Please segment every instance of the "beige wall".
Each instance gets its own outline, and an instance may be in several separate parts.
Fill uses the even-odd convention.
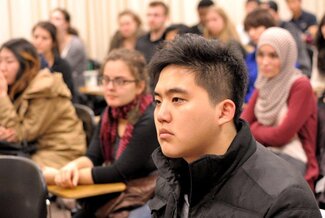
[[[72,25],[77,28],[86,46],[89,57],[94,58],[101,61],[107,52],[109,40],[117,28],[116,19],[118,13],[123,10],[128,8],[133,10],[139,14],[143,20],[145,19],[146,7],[150,0],[0,0],[0,15],[1,13],[0,25],[1,29],[0,34],[0,44],[14,37],[24,37],[30,39],[32,26],[40,20],[44,20],[48,19],[50,10],[56,7],[64,7],[70,12],[72,19]],[[192,25],[197,21],[196,12],[196,6],[199,0],[164,0],[170,7],[171,12],[170,17],[170,23],[175,23],[182,22],[188,25]],[[242,22],[244,15],[243,7],[246,0],[214,0],[218,5],[224,7],[236,25]],[[306,9],[316,14],[319,20],[325,12],[325,0],[304,0],[303,4]],[[279,3],[281,16],[286,20],[291,16],[286,6],[285,0],[276,0]]]

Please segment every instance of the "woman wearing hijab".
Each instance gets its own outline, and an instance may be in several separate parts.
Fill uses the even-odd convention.
[[[256,140],[272,150],[281,157],[285,159],[304,175],[310,186],[313,188],[314,181],[318,175],[318,167],[315,155],[316,145],[317,119],[316,99],[309,81],[295,66],[297,58],[297,48],[294,40],[288,31],[277,27],[272,27],[263,32],[258,43],[256,60],[258,65],[259,74],[255,86],[256,89],[242,115],[242,118],[249,122],[251,130]]]

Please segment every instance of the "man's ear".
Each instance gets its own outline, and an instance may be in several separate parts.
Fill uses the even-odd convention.
[[[216,107],[217,114],[217,118],[219,125],[221,125],[232,121],[234,118],[236,108],[235,103],[231,100],[229,98],[218,103]]]

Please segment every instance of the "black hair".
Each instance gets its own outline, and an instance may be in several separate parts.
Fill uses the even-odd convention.
[[[172,31],[177,30],[177,34],[181,35],[182,34],[188,33],[190,30],[191,29],[187,26],[183,24],[173,24],[168,27],[166,29],[164,33],[165,37],[167,34],[168,33]]]
[[[266,2],[269,7],[270,8],[276,12],[278,12],[278,5],[275,1],[269,0],[271,1]]]
[[[318,51],[317,60],[317,66],[318,70],[321,75],[325,75],[325,66],[324,62],[325,58],[325,37],[322,32],[322,26],[324,26],[325,24],[325,15],[324,15],[321,20],[318,26],[318,30],[315,39],[315,44]]]
[[[315,44],[318,50],[325,49],[325,39],[323,35],[321,29],[323,25],[324,27],[325,23],[325,13],[324,15],[321,19],[319,23],[317,33],[315,39]]]
[[[9,97],[13,100],[17,98],[27,87],[30,83],[37,75],[40,69],[40,61],[39,56],[34,46],[30,42],[25,39],[21,38],[13,39],[6,42],[0,47],[0,51],[4,49],[7,49],[11,51],[19,63],[19,69],[16,76],[16,80],[13,85],[10,86],[8,91],[9,93]]]
[[[209,7],[215,4],[214,3],[212,0],[201,0],[198,4],[197,9]]]
[[[243,58],[238,55],[221,43],[214,40],[209,40],[194,34],[185,34],[176,37],[174,41],[169,42],[165,42],[164,46],[158,49],[151,61],[148,68],[149,70],[149,75],[153,75],[155,85],[157,84],[160,73],[167,65],[174,65],[183,66],[187,68],[195,74],[195,82],[206,90],[212,103],[216,103],[226,99],[230,99],[235,103],[236,107],[234,121],[237,122],[241,113],[243,100],[246,89],[247,81],[247,73]]]

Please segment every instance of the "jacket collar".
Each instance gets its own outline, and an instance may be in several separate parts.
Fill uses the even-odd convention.
[[[200,201],[199,200],[214,188],[216,187],[216,190],[221,187],[231,174],[235,172],[256,150],[256,143],[250,131],[247,123],[242,120],[240,120],[237,126],[237,133],[228,150],[224,155],[207,155],[188,165],[184,159],[174,159],[164,156],[160,148],[157,149],[153,154],[154,161],[160,173],[160,176],[166,179],[171,187],[181,185],[182,193],[188,193],[191,207]]]

